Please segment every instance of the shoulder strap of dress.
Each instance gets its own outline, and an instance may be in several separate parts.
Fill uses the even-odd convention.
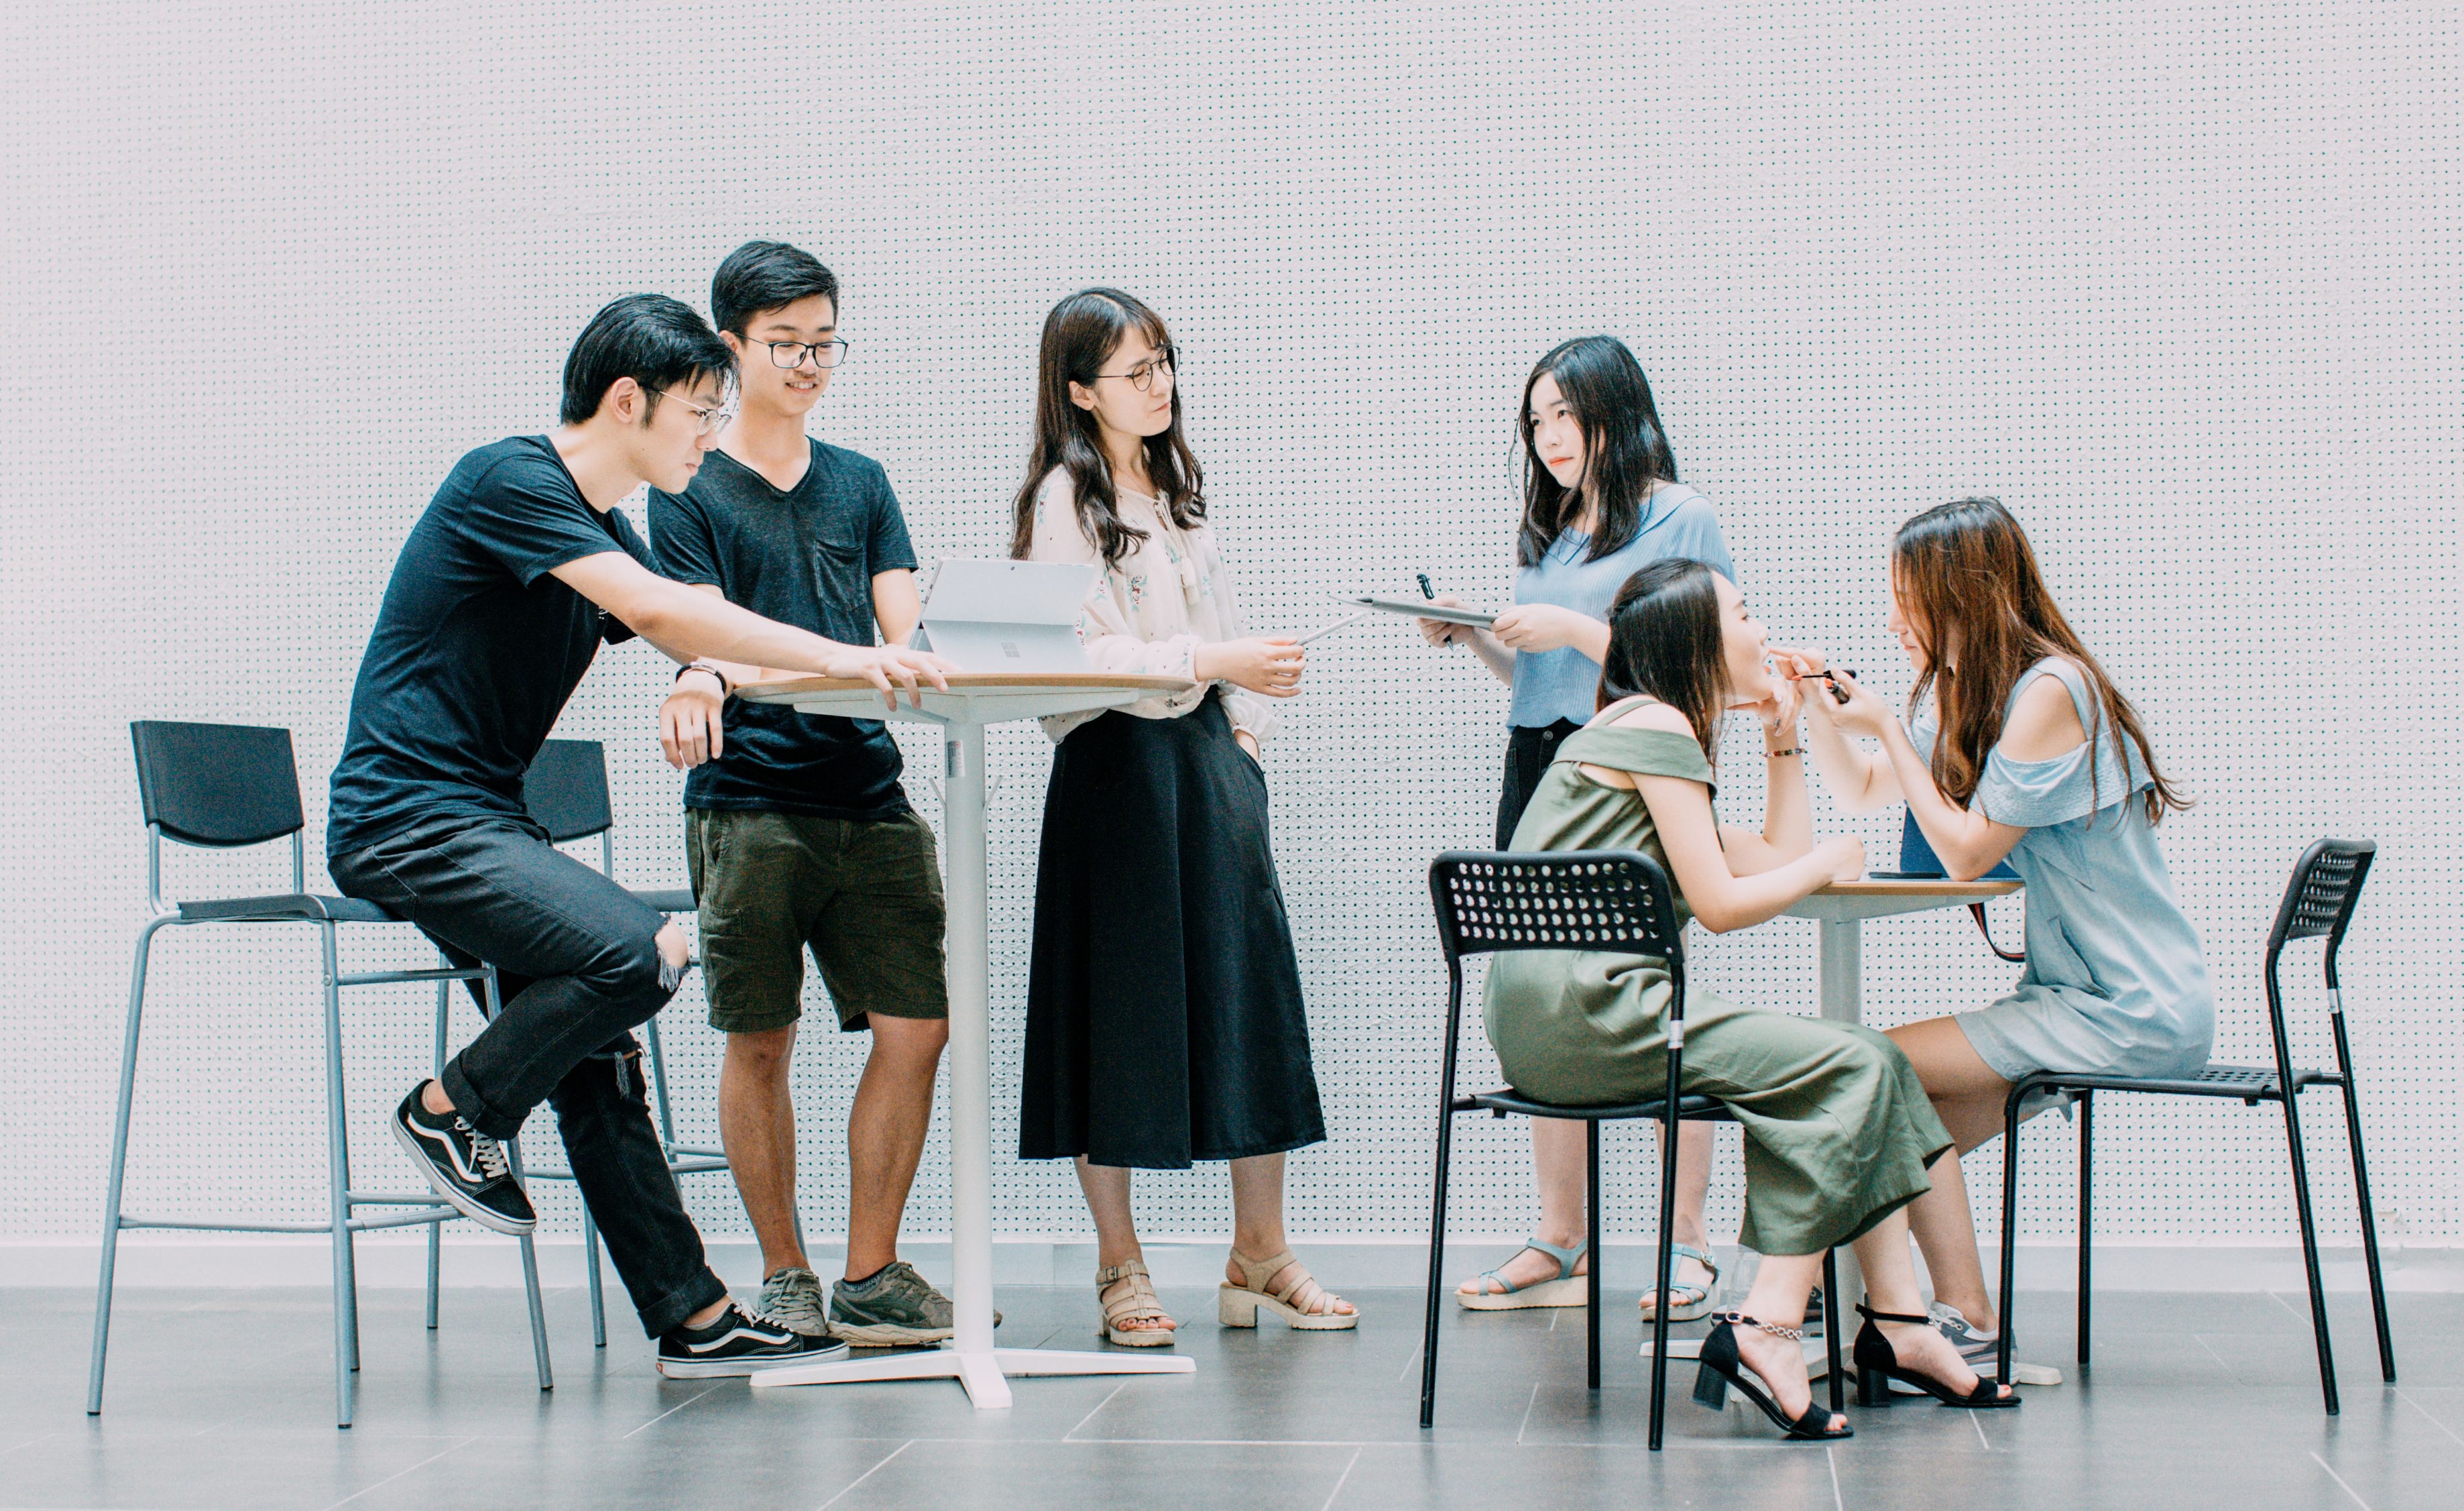
[[[2048,656],[2032,665],[2016,681],[2006,704],[2005,715],[2006,724],[2023,693],[2040,676],[2053,676],[2061,681],[2071,700],[2083,730],[2094,731],[2097,709],[2083,674],[2077,665],[2065,657]]]
[[[1595,722],[1562,740],[1552,764],[1586,762],[1628,771],[1711,784],[1714,774],[1699,744],[1691,736],[1661,730],[1619,727]]]

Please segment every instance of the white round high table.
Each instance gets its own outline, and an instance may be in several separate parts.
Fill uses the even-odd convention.
[[[946,1346],[839,1362],[782,1367],[754,1374],[755,1388],[956,1377],[978,1409],[1008,1408],[1013,1402],[1006,1376],[1191,1373],[1196,1362],[1169,1352],[1063,1351],[995,1346],[991,1255],[988,877],[984,728],[991,723],[1123,705],[1155,694],[1184,693],[1194,684],[1179,678],[1074,673],[1031,675],[949,674],[947,692],[924,687],[917,706],[902,694],[894,710],[884,708],[879,691],[862,681],[816,678],[746,684],[737,696],[814,714],[930,722],[944,733],[944,842],[948,848],[947,877],[954,1337]]]
[[[1954,906],[1962,907],[2019,892],[2023,884],[2016,880],[1975,880],[1872,878],[1828,886],[1786,911],[1788,916],[1817,921],[1818,1001],[1821,1017],[1847,1023],[1861,1022],[1861,925],[1864,921]],[[1862,1277],[1853,1251],[1843,1246],[1837,1252],[1843,1318],[1863,1296]]]

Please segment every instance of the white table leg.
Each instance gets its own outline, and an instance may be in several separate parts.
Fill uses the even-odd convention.
[[[949,853],[947,900],[950,1019],[949,1050],[952,1152],[952,1223],[956,1352],[979,1364],[961,1374],[976,1407],[1008,1408],[1011,1392],[991,1361],[994,1340],[990,1241],[991,1196],[990,1182],[988,885],[983,725],[956,722],[946,729],[944,823]]]
[[[1827,1020],[1855,1024],[1860,1021],[1861,921],[1850,919],[1818,922],[1818,996],[1820,1015]],[[1843,1246],[1837,1253],[1837,1269],[1841,1294],[1837,1304],[1843,1326],[1852,1338],[1856,1329],[1853,1305],[1865,1298],[1860,1269],[1853,1250]]]
[[[761,1370],[750,1379],[754,1387],[870,1382],[921,1378],[957,1378],[979,1410],[1009,1408],[1013,1401],[1006,1375],[1067,1375],[1195,1372],[1195,1361],[1178,1356],[997,1348],[994,1342],[991,1251],[988,882],[983,724],[955,721],[945,727],[944,842],[948,848],[947,884],[954,1338],[946,1348]]]

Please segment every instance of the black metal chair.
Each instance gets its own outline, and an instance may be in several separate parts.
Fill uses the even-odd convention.
[[[599,870],[613,878],[612,803],[602,742],[549,739],[525,773],[524,801],[530,813],[558,844],[597,836],[600,841]],[[671,1172],[677,1175],[727,1171],[724,1150],[684,1145],[675,1135],[664,1068],[656,1015],[643,1025],[648,1063],[659,1134]],[[585,1271],[595,1346],[606,1345],[601,1248],[595,1222],[585,1200],[583,1212]],[[633,896],[664,914],[695,912],[696,900],[688,889],[631,889]],[[431,1229],[429,1261],[429,1327],[437,1326],[440,1247]],[[440,984],[435,1032],[436,1059],[441,1073],[445,1051],[450,993]],[[548,1167],[531,1171],[532,1180],[572,1181],[570,1168]]]
[[[2298,1099],[2299,1092],[2314,1085],[2342,1088],[2365,1255],[2384,1379],[2392,1384],[2397,1378],[2365,1167],[2357,1092],[2343,1009],[2337,957],[2374,855],[2375,842],[2321,839],[2296,864],[2268,939],[2264,979],[2275,1063],[2267,1068],[2211,1063],[2191,1078],[2168,1079],[2039,1071],[2015,1082],[2006,1101],[2000,1291],[2003,1319],[1999,1362],[2001,1378],[2010,1379],[2016,1243],[2017,1140],[2021,1100],[2037,1090],[2075,1094],[2079,1136],[2079,1259],[2077,1358],[2081,1367],[2090,1363],[2091,1097],[2096,1091],[2239,1100],[2251,1107],[2271,1100],[2283,1106],[2325,1412],[2340,1412]],[[2278,978],[2279,959],[2289,941],[2323,936],[2325,985],[2338,1068],[2333,1073],[2294,1067]]]
[[[1667,962],[1672,990],[1665,1085],[1681,1087],[1685,984],[1682,925],[1665,872],[1648,856],[1631,850],[1554,853],[1448,852],[1432,861],[1429,883],[1448,971],[1449,1000],[1441,1069],[1420,1417],[1423,1430],[1432,1427],[1444,1274],[1443,1256],[1452,1117],[1473,1111],[1581,1121],[1587,1127],[1587,1222],[1593,1240],[1587,1312],[1588,1387],[1600,1388],[1602,1284],[1600,1123],[1605,1121],[1656,1120],[1663,1137],[1657,1245],[1656,1294],[1665,1297],[1671,1284],[1676,1127],[1680,1121],[1731,1121],[1725,1105],[1708,1096],[1677,1096],[1628,1103],[1578,1106],[1548,1103],[1509,1088],[1457,1098],[1455,1090],[1465,956],[1527,949],[1606,951],[1661,957]],[[1668,1351],[1668,1307],[1655,1307],[1648,1442],[1652,1452],[1661,1448]],[[1825,1253],[1823,1281],[1831,1410],[1844,1409],[1843,1374],[1839,1353],[1836,1260]]]
[[[338,964],[337,924],[399,924],[402,921],[369,901],[306,892],[302,831],[304,824],[290,732],[280,728],[144,721],[130,724],[142,807],[147,829],[147,918],[138,937],[125,1027],[90,1366],[88,1414],[100,1413],[119,1234],[135,1228],[331,1234],[338,1426],[351,1426],[360,1356],[353,1238],[359,1232],[427,1224],[433,1255],[437,1224],[461,1216],[428,1191],[395,1192],[354,1189],[350,1169],[341,1040],[341,988],[401,983],[476,981],[492,998],[496,990],[494,971],[484,967],[344,972]],[[321,935],[330,1205],[328,1221],[309,1224],[128,1215],[123,1205],[125,1167],[151,944],[158,931],[176,924],[303,922],[315,925]],[[166,901],[160,886],[163,840],[209,849],[242,849],[286,837],[291,841],[291,892],[277,895]],[[519,1238],[539,1389],[550,1389],[552,1381],[533,1241]],[[403,1209],[383,1216],[357,1216],[360,1208]]]

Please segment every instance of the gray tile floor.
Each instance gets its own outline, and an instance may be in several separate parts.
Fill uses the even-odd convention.
[[[2398,1296],[2400,1387],[2380,1384],[2362,1300],[2335,1299],[2343,1415],[2322,1415],[2299,1296],[2104,1294],[2098,1299],[2098,1365],[2013,1412],[1979,1415],[1916,1403],[1852,1414],[1858,1438],[1830,1448],[1780,1443],[1760,1417],[1704,1411],[1685,1399],[1689,1369],[1673,1372],[1668,1451],[1644,1452],[1645,1387],[1633,1293],[1611,1293],[1605,1389],[1583,1389],[1581,1313],[1469,1314],[1447,1308],[1437,1430],[1417,1430],[1418,1294],[1354,1292],[1368,1318],[1355,1334],[1220,1331],[1204,1292],[1167,1292],[1199,1372],[1191,1377],[1019,1380],[1013,1411],[978,1413],[948,1382],[751,1392],[741,1382],[663,1383],[638,1335],[593,1351],[579,1292],[550,1298],[557,1389],[537,1391],[517,1291],[449,1293],[441,1330],[426,1332],[416,1292],[367,1292],[359,1426],[332,1427],[328,1316],[323,1292],[127,1290],[120,1302],[105,1415],[82,1412],[90,1298],[80,1291],[0,1291],[0,1507],[297,1508],[776,1507],[1225,1508],[1236,1511],[1452,1507],[1520,1511],[1598,1506],[1804,1507],[2338,1508],[2464,1506],[2464,1296]],[[1091,1346],[1092,1300],[1073,1290],[1004,1289],[1004,1343]],[[2069,1297],[2029,1298],[2030,1356],[2068,1366]]]

